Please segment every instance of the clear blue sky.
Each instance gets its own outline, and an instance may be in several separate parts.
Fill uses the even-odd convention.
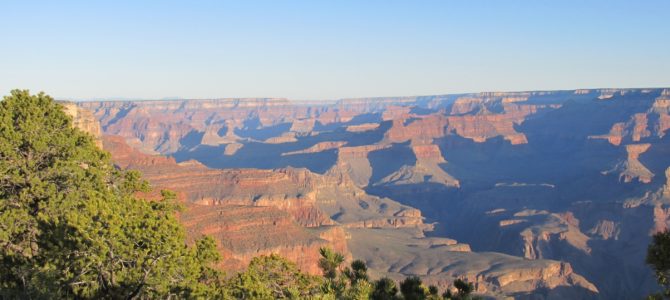
[[[639,87],[670,86],[670,1],[619,0],[455,1],[280,1],[22,1],[0,2],[0,92],[5,95],[15,87],[43,91],[60,98],[87,98],[120,97],[136,98],[285,97],[296,99],[331,99],[344,97],[414,95],[500,90],[566,89],[596,87]]]

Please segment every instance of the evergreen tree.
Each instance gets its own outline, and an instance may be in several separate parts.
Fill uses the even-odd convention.
[[[395,282],[391,278],[383,277],[376,281],[374,285],[374,290],[371,296],[371,299],[378,300],[394,300],[399,299],[398,295],[398,289]]]
[[[347,289],[342,298],[346,300],[365,300],[370,299],[372,294],[374,290],[374,286],[370,282],[365,280],[358,281]]]
[[[427,298],[427,292],[425,287],[422,283],[421,279],[417,276],[410,276],[400,283],[400,290],[405,300],[422,300]]]
[[[650,296],[653,298],[661,298],[663,297],[670,298],[670,231],[666,230],[665,231],[654,234],[652,238],[652,243],[649,245],[646,258],[646,263],[650,265],[655,272],[658,283],[662,286],[663,290],[661,294]]]
[[[332,250],[333,249],[322,247],[324,248],[320,248],[320,253],[321,257],[319,261],[319,267],[322,269],[324,277],[328,279],[335,279],[337,276],[341,265],[344,261],[344,257],[343,255]]]
[[[230,280],[228,286],[231,295],[238,299],[303,299],[320,295],[320,287],[321,281],[319,277],[307,275],[301,272],[294,263],[290,262],[276,254],[268,256],[262,256],[252,259],[247,269]]]
[[[367,272],[368,269],[365,263],[361,260],[355,260],[350,264],[350,268],[346,268],[342,273],[344,277],[348,278],[349,282],[349,288],[345,294],[344,298],[349,299],[369,299],[375,287],[369,282],[369,278]]]
[[[63,112],[62,106],[43,93],[31,96],[28,91],[14,90],[0,102],[0,270],[0,298],[163,298],[172,295],[186,297],[212,296],[219,273],[208,266],[220,259],[211,239],[199,240],[194,248],[185,245],[185,232],[174,215],[178,208],[174,201],[174,193],[164,192],[162,201],[150,201],[136,198],[136,192],[148,190],[148,184],[141,180],[138,173],[121,171],[114,168],[107,153],[96,147],[92,137],[73,127],[71,118]]]
[[[367,267],[365,263],[361,260],[355,260],[351,263],[350,268],[346,268],[343,272],[345,276],[349,278],[351,284],[353,285],[360,281],[368,281],[369,279],[367,272]]]
[[[320,253],[321,257],[319,261],[319,267],[321,268],[325,280],[322,288],[323,294],[331,294],[338,298],[342,298],[346,290],[347,283],[341,274],[341,266],[345,259],[343,255],[332,250],[332,249],[323,247],[325,248],[320,248]]]
[[[460,300],[479,299],[479,297],[474,297],[471,295],[474,290],[474,285],[464,280],[459,278],[459,279],[454,280],[453,285],[456,290],[453,294],[449,288],[444,294],[443,292],[443,299]]]

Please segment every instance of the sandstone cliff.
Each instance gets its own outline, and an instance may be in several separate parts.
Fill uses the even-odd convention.
[[[102,147],[102,132],[100,124],[93,114],[88,110],[80,108],[76,103],[68,102],[61,102],[61,106],[62,104],[65,112],[72,117],[73,121],[73,125],[83,131],[91,135],[94,139],[98,147]]]

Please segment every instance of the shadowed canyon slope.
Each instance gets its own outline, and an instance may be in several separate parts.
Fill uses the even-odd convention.
[[[331,102],[293,102],[283,99],[230,99],[79,103],[80,127],[95,133],[98,119],[104,146],[119,167],[140,170],[155,187],[174,189],[187,207],[180,217],[193,238],[206,233],[216,237],[226,268],[240,268],[255,255],[276,252],[298,262],[302,269],[317,273],[318,248],[327,245],[368,262],[373,274],[395,276],[415,274],[443,286],[455,277],[465,277],[474,282],[479,292],[495,295],[620,299],[638,297],[655,288],[653,275],[643,261],[650,234],[670,225],[670,145],[666,134],[670,126],[670,89],[607,89],[593,90],[487,93],[410,97],[347,99]]]

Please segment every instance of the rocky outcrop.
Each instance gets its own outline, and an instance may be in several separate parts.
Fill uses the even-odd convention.
[[[343,253],[347,253],[345,232],[335,227],[323,227],[316,230],[308,230],[293,221],[287,213],[272,206],[208,206],[189,204],[179,218],[185,226],[190,237],[197,237],[204,234],[214,237],[224,258],[221,265],[227,270],[238,270],[244,267],[256,256],[275,253],[297,263],[300,269],[311,274],[321,274],[318,265],[320,247],[329,247]]]
[[[315,123],[315,119],[303,119],[301,120],[297,120],[293,121],[290,131],[294,132],[303,133],[308,133],[312,131],[314,127]]]
[[[230,143],[225,146],[224,153],[222,154],[229,156],[235,155],[244,145],[239,143]]]
[[[655,101],[652,107],[652,111],[658,115],[658,120],[654,127],[657,136],[662,138],[666,133],[667,130],[670,129],[670,89],[664,89],[659,97]]]
[[[639,161],[639,155],[647,151],[652,144],[630,144],[625,147],[627,154],[627,158],[623,161],[619,162],[610,170],[602,172],[604,175],[613,174],[611,173],[618,174],[619,180],[626,183],[632,182],[635,179],[642,183],[650,183],[654,176],[654,174]]]
[[[415,97],[407,97],[376,99],[349,99],[333,103],[314,103],[294,104],[284,99],[263,98],[255,99],[232,99],[114,102],[86,102],[78,105],[94,112],[106,134],[123,136],[132,146],[148,154],[170,154],[186,147],[193,147],[189,141],[195,136],[200,136],[201,144],[213,146],[238,142],[239,137],[235,134],[236,130],[251,131],[287,123],[292,123],[286,132],[265,139],[266,143],[288,143],[297,141],[295,134],[313,134],[316,123],[325,125],[351,122],[355,117],[378,112],[384,120],[393,121],[393,125],[386,135],[390,142],[401,142],[411,139],[423,141],[441,137],[450,132],[481,142],[493,137],[502,136],[514,144],[526,143],[525,137],[513,129],[514,125],[522,123],[525,117],[551,105],[522,104],[532,94],[526,93],[482,93],[458,98],[450,113],[439,111],[432,114],[422,115],[413,113],[410,106],[423,101]],[[379,124],[366,123],[347,126],[349,132],[361,132],[375,129]],[[503,108],[501,112],[491,113],[491,109]],[[449,97],[434,96],[447,102]]]
[[[119,135],[132,142],[134,146],[146,153],[158,153],[169,154],[177,151],[183,146],[182,141],[190,134],[204,134],[212,124],[225,124],[228,128],[228,133],[223,137],[229,137],[231,130],[240,129],[248,127],[248,122],[253,121],[258,122],[260,126],[270,126],[286,122],[285,120],[310,117],[318,111],[305,107],[292,105],[285,99],[259,98],[257,99],[223,99],[120,102],[111,101],[105,102],[87,102],[78,104],[92,111],[100,121],[106,134]],[[210,128],[206,142],[211,143],[217,143],[221,142],[215,133],[216,128]]]
[[[422,144],[420,145],[412,145],[411,147],[414,154],[417,160],[428,160],[433,161],[437,163],[445,163],[446,161],[443,156],[438,146],[433,144]]]
[[[508,270],[486,273],[483,277],[484,280],[495,284],[503,289],[512,290],[519,293],[534,291],[540,288],[546,288],[550,290],[560,286],[577,287],[581,287],[584,291],[578,294],[578,298],[585,298],[592,297],[599,292],[596,287],[582,276],[574,273],[570,264],[558,262],[549,262],[546,266],[537,268],[524,268],[514,271]],[[560,293],[556,296],[560,297]]]
[[[272,137],[265,140],[264,142],[270,144],[279,144],[296,142],[297,141],[296,134],[293,132],[287,132],[277,137]]]
[[[321,142],[314,145],[306,149],[288,152],[282,153],[282,156],[301,154],[317,153],[320,152],[328,150],[337,149],[345,145],[346,145],[347,142],[339,141],[335,141],[337,142]]]
[[[659,203],[654,206],[653,210],[653,214],[654,226],[651,233],[655,233],[664,231],[670,229],[670,208],[664,205]]]
[[[447,173],[440,167],[436,164],[423,161],[417,161],[416,165],[407,165],[403,166],[398,170],[383,178],[374,184],[374,186],[387,185],[401,185],[410,184],[431,183],[435,183],[450,187],[459,187],[459,181]]]
[[[473,140],[477,142],[483,142],[494,137],[501,136],[514,145],[528,143],[524,133],[515,132],[514,126],[522,123],[527,116],[543,110],[560,108],[560,104],[523,104],[534,94],[529,92],[519,93],[482,93],[460,97],[455,100],[448,118],[448,131]]]
[[[359,187],[363,187],[367,186],[372,175],[372,167],[368,159],[368,156],[370,152],[386,149],[390,145],[367,145],[369,146],[344,147],[338,148],[338,157],[335,165],[327,172],[331,177],[344,178]]]
[[[218,215],[229,214],[228,209],[235,208],[237,212],[254,212],[253,207],[265,207],[260,212],[276,215],[287,220],[280,221],[271,218],[265,223],[257,225],[292,226],[293,230],[306,227],[319,228],[339,223],[349,228],[406,228],[427,229],[419,210],[400,204],[390,199],[370,196],[348,179],[315,174],[305,169],[290,168],[274,170],[238,169],[214,170],[195,162],[176,163],[173,158],[147,155],[129,147],[121,136],[105,136],[105,148],[111,152],[114,160],[120,167],[140,170],[148,181],[156,188],[169,188],[178,192],[181,199],[197,209],[186,214],[191,222],[198,225],[200,229],[193,231],[205,234],[226,232],[226,239],[233,239],[225,228],[232,230],[237,227],[226,227],[213,221],[215,228],[205,226],[199,223],[197,215],[202,214],[209,209],[219,211]],[[249,237],[254,245],[265,243],[266,236]],[[239,249],[229,245],[223,248],[241,256]],[[301,246],[317,248],[324,244],[320,242],[315,244],[305,244]],[[234,226],[242,227],[255,225],[241,223]],[[275,249],[275,244],[267,244],[268,249]],[[262,253],[256,248],[253,253]]]
[[[451,116],[447,118],[449,126],[447,130],[461,136],[472,139],[473,141],[481,143],[493,137],[502,136],[507,140],[514,145],[528,143],[524,134],[515,132],[514,125],[523,122],[526,112],[521,113],[507,114],[491,114],[487,113],[475,115]],[[535,109],[530,109],[526,111],[529,113]]]
[[[615,123],[607,135],[592,136],[592,138],[598,138],[607,139],[612,145],[621,145],[622,142],[627,139],[633,142],[638,142],[644,138],[648,137],[652,134],[648,129],[648,118],[646,113],[637,113],[632,116],[628,122],[623,122]]]
[[[531,210],[527,209],[515,213],[511,216],[505,217],[498,222],[501,238],[505,239],[516,236],[517,245],[509,247],[515,255],[520,255],[528,259],[554,259],[561,256],[556,253],[580,252],[588,255],[592,251],[588,244],[590,238],[580,231],[580,222],[571,212],[559,213],[553,213],[543,210]],[[608,238],[614,235],[613,231],[607,232],[607,222],[591,230],[598,231]]]
[[[483,102],[482,98],[474,97],[459,97],[454,103],[451,109],[451,115],[457,115],[466,114],[482,108]]]
[[[349,132],[363,132],[373,130],[378,128],[380,124],[376,123],[367,123],[363,124],[347,126],[346,129]]]
[[[644,112],[632,114],[628,120],[624,122],[618,122],[612,125],[608,134],[590,136],[590,138],[601,139],[605,139],[612,144],[617,146],[628,143],[636,143],[653,136],[662,138],[670,127],[670,93],[668,89],[664,89],[657,98],[653,99],[653,102],[649,103],[649,108]]]
[[[416,159],[414,165],[405,165],[396,171],[383,178],[374,184],[374,186],[432,183],[440,184],[449,187],[460,187],[459,181],[442,169],[440,165],[446,163],[439,148],[435,145],[431,144],[411,145],[411,147]]]
[[[477,293],[489,295],[499,298],[512,295],[531,294],[538,294],[540,289],[549,290],[564,288],[575,293],[572,297],[587,298],[596,296],[599,290],[582,276],[574,272],[570,264],[549,260],[527,260],[512,256],[495,253],[475,253],[469,251],[469,246],[459,244],[455,241],[433,241],[401,231],[384,229],[372,231],[361,229],[351,229],[350,248],[354,257],[364,259],[372,269],[376,270],[381,275],[397,279],[410,275],[420,276],[426,284],[434,284],[444,288],[450,285],[455,278],[464,278],[475,285]],[[393,251],[388,251],[379,245],[393,245]]]
[[[253,257],[264,254],[277,253],[296,262],[301,269],[312,274],[318,274],[319,247],[327,246],[347,254],[345,233],[334,222],[315,205],[315,198],[301,195],[305,191],[300,189],[311,185],[308,171],[294,170],[265,171],[257,170],[212,170],[195,161],[176,163],[173,158],[147,155],[129,147],[121,136],[104,136],[105,149],[110,151],[116,164],[123,168],[140,170],[155,189],[168,188],[177,192],[187,208],[180,214],[180,219],[186,227],[190,240],[203,235],[212,235],[217,241],[218,247],[224,258],[222,267],[232,270],[243,268]]]
[[[618,240],[621,232],[620,223],[610,220],[599,220],[593,228],[588,231],[588,235],[597,236],[603,240],[607,240],[611,239]]]
[[[386,107],[382,114],[382,120],[387,121],[392,120],[405,119],[410,117],[411,108],[406,106],[397,106],[393,105],[393,106]]]
[[[238,169],[220,170],[210,169],[196,162],[177,164],[173,158],[145,155],[127,146],[121,137],[111,137],[105,136],[105,146],[112,154],[114,160],[120,167],[140,170],[148,181],[155,187],[172,189],[180,193],[184,201],[203,205],[236,205],[259,206],[272,206],[289,213],[300,225],[313,227],[333,224],[329,217],[317,208],[313,190],[324,180],[316,177],[307,170],[287,169],[273,171],[273,170]]]
[[[394,119],[391,127],[386,134],[386,141],[393,143],[401,143],[411,140],[421,143],[431,142],[433,139],[443,137],[446,133],[446,126],[449,124],[447,118],[440,114],[433,114],[419,118],[404,120],[406,119]]]
[[[499,221],[499,226],[502,227],[509,226],[522,223],[528,222],[528,220],[522,219],[507,219]]]
[[[73,125],[79,129],[89,134],[93,137],[95,142],[98,147],[102,147],[102,132],[100,124],[91,111],[84,109],[80,107],[75,103],[69,102],[60,102],[64,109],[65,113],[71,116],[73,121]]]
[[[232,122],[213,124],[206,127],[205,131],[202,137],[201,144],[205,145],[216,146],[222,144],[227,144],[234,143],[240,139],[240,138],[235,135]],[[223,132],[223,135],[220,135],[220,132]]]

